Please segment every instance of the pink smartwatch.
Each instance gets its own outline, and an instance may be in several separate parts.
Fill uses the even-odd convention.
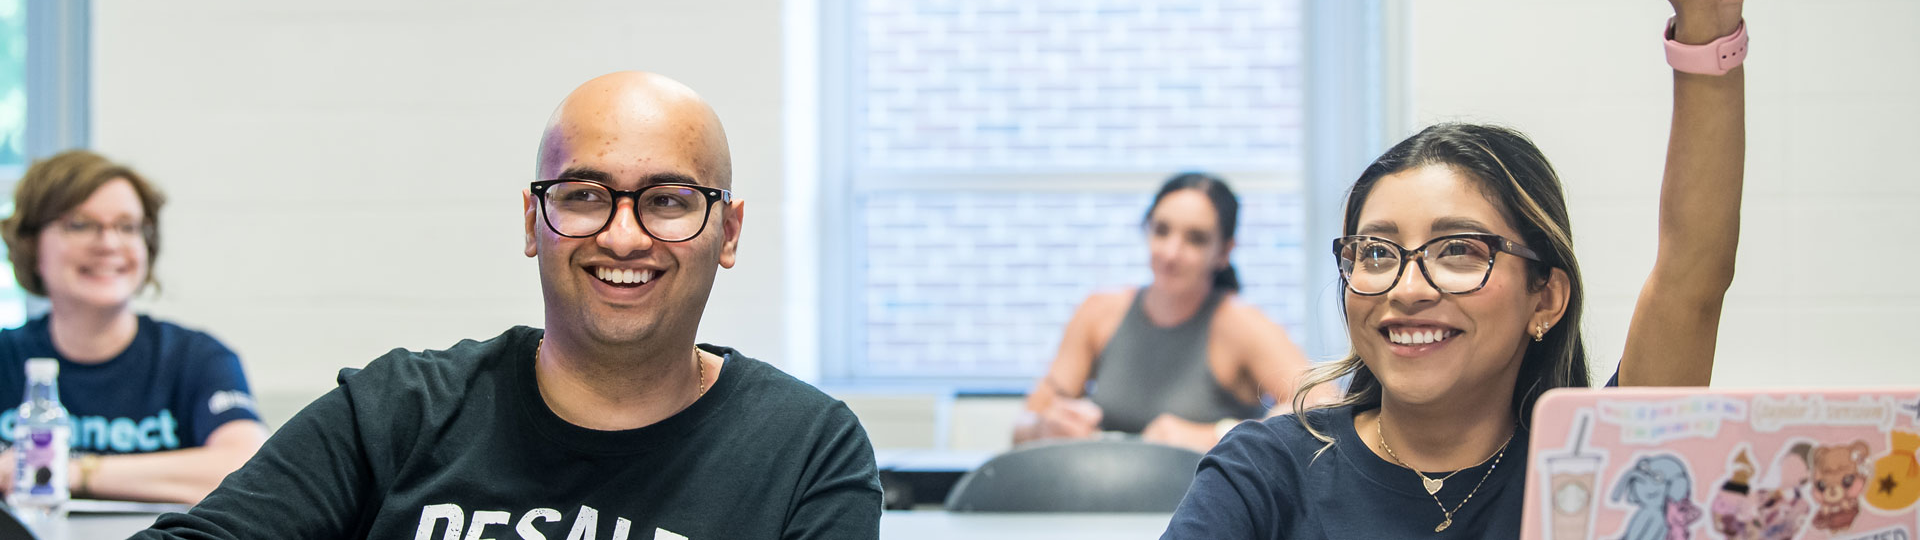
[[[1743,62],[1747,55],[1748,37],[1743,20],[1732,33],[1701,45],[1687,45],[1674,40],[1674,19],[1670,19],[1664,34],[1667,61],[1675,70],[1688,73],[1707,75],[1723,75]]]

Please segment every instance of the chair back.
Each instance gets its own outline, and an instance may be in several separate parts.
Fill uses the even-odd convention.
[[[1026,446],[995,457],[960,479],[945,502],[946,510],[958,512],[1172,512],[1177,508],[1196,473],[1202,455],[1191,450],[1134,440],[1092,440],[1048,443]]]

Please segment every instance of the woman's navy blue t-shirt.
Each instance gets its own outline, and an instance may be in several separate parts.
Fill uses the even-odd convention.
[[[1244,539],[1517,538],[1519,534],[1527,437],[1525,431],[1517,433],[1496,466],[1493,461],[1457,472],[1436,495],[1449,511],[1462,502],[1484,476],[1485,480],[1467,503],[1454,513],[1448,529],[1435,533],[1434,529],[1446,516],[1412,470],[1383,460],[1361,442],[1353,423],[1353,407],[1308,410],[1306,420],[1336,440],[1330,447],[1310,435],[1293,414],[1238,425],[1201,461],[1197,476],[1162,539]],[[1448,473],[1428,474],[1436,479]]]
[[[1304,416],[1316,429],[1336,440],[1330,447],[1308,433],[1294,413],[1238,425],[1201,460],[1197,475],[1161,539],[1240,539],[1519,538],[1522,514],[1528,434],[1522,425],[1499,460],[1459,471],[1433,496],[1425,492],[1420,477],[1411,470],[1381,458],[1360,440],[1353,423],[1354,413],[1369,410],[1341,407],[1308,410]],[[1447,518],[1440,505],[1455,511],[1447,530],[1435,533],[1434,528]],[[1441,472],[1426,475],[1437,479],[1451,473]],[[1617,372],[1606,386],[1617,386]]]
[[[259,420],[238,356],[210,335],[141,315],[133,342],[113,360],[94,364],[72,363],[53,347],[48,317],[37,318],[18,328],[0,331],[0,409],[0,439],[10,445],[19,402],[24,399],[25,382],[24,367],[27,358],[55,358],[61,362],[58,383],[61,400],[72,418],[72,442],[74,451],[107,454],[145,453],[203,446],[209,434],[230,420]]]

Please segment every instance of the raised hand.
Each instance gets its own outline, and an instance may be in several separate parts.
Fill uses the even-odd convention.
[[[1687,44],[1703,44],[1733,33],[1743,18],[1743,0],[1669,0],[1676,13],[1674,39]]]

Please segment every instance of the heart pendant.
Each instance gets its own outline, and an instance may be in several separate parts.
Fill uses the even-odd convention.
[[[1427,478],[1422,478],[1425,489],[1430,495],[1435,494],[1442,489],[1444,482],[1443,480]]]
[[[1451,519],[1449,517],[1435,527],[1434,530],[1436,532],[1441,532],[1448,528],[1451,523]]]

